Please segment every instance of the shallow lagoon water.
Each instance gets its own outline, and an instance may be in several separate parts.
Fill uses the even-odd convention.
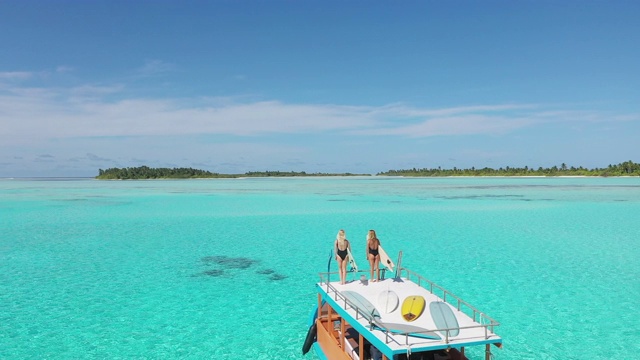
[[[0,180],[0,359],[74,358],[145,359],[189,358],[316,359],[313,354],[301,355],[308,315],[316,300],[314,285],[319,271],[326,271],[329,252],[338,229],[345,228],[361,268],[366,266],[364,253],[366,230],[374,228],[391,257],[403,250],[403,265],[440,284],[501,323],[497,331],[504,338],[504,350],[494,349],[495,359],[580,359],[631,358],[640,351],[640,327],[637,320],[640,309],[640,178],[400,178],[360,177],[356,178],[263,178],[173,181],[100,181],[87,179],[45,180]],[[467,349],[470,357],[483,359],[482,349]]]

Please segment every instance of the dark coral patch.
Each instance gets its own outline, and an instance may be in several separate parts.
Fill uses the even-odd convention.
[[[277,281],[282,280],[287,278],[287,276],[282,274],[274,273],[268,278],[275,281]]]
[[[222,262],[218,263],[228,268],[237,269],[247,269],[259,261],[248,258],[238,257],[240,258],[230,258],[229,261]]]
[[[216,277],[220,276],[224,274],[224,270],[214,269],[213,270],[209,270],[202,272],[202,275]]]
[[[262,269],[264,270],[259,270],[255,273],[267,275],[272,274],[275,272],[273,269]]]
[[[214,263],[226,268],[231,269],[246,269],[259,262],[260,261],[244,257],[238,257],[216,256],[208,256],[201,258],[201,261],[208,263]]]

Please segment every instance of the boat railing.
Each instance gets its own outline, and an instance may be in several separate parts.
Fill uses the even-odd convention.
[[[406,268],[399,268],[398,274],[401,278],[403,271],[406,275],[405,278],[414,282],[451,305],[473,319],[478,325],[440,329],[432,329],[444,333],[445,337],[444,342],[449,344],[450,332],[481,327],[484,328],[484,338],[488,339],[496,326],[501,324],[441,286]],[[336,275],[340,273],[336,272],[327,272],[325,273],[320,273],[320,284],[326,286],[326,293],[332,296],[336,302],[341,301],[345,308],[352,308],[356,313],[356,319],[362,317],[366,319],[370,325],[375,325],[386,333],[386,343],[391,342],[390,335],[404,335],[406,344],[409,342],[410,333],[393,333],[382,324],[380,324],[372,314],[367,313],[362,310],[343,295],[331,283],[331,275]],[[366,271],[362,270],[360,272],[366,273]]]

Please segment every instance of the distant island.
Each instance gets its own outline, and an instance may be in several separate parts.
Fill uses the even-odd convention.
[[[212,178],[230,178],[253,177],[292,177],[315,176],[370,176],[370,174],[332,173],[317,173],[295,172],[270,171],[258,172],[249,172],[242,174],[223,174],[202,170],[190,168],[151,168],[147,166],[136,167],[99,169],[99,173],[96,179],[107,180],[133,180],[156,179],[189,179]]]
[[[525,166],[524,168],[509,167],[494,169],[486,167],[479,169],[473,167],[469,169],[459,169],[454,167],[453,169],[432,168],[397,170],[390,170],[376,175],[395,176],[436,177],[465,176],[549,176],[589,176],[606,177],[629,176],[640,176],[640,164],[631,161],[627,161],[616,165],[610,165],[606,168],[598,168],[590,169],[582,167],[569,167],[563,163],[560,167],[556,166],[549,168],[540,167],[536,169]]]
[[[455,167],[451,169],[433,168],[394,170],[390,170],[376,174],[378,176],[434,177],[469,176],[477,177],[486,176],[546,176],[550,177],[565,176],[585,176],[606,177],[629,176],[640,176],[640,164],[629,161],[614,165],[610,165],[606,168],[598,168],[590,169],[582,167],[569,167],[564,163],[559,167],[544,168],[540,167],[536,169],[527,167],[521,168],[508,167],[496,169],[486,167],[479,169],[473,167],[469,169],[459,169]],[[151,168],[147,166],[134,167],[101,169],[95,179],[108,180],[132,180],[155,179],[188,179],[211,178],[270,177],[345,176],[370,176],[370,174],[336,173],[319,173],[271,171],[255,172],[249,172],[242,174],[223,174],[191,168]]]

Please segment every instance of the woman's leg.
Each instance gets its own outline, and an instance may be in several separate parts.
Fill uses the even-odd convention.
[[[374,280],[374,258],[375,258],[372,254],[368,254],[368,261],[370,265],[370,280]]]
[[[342,268],[343,274],[343,283],[346,283],[347,269],[348,260],[344,259],[346,260],[343,260],[343,266],[342,264],[343,270]]]
[[[380,271],[379,267],[380,257],[379,255],[376,255],[374,261],[374,265],[376,272],[376,280],[380,280]]]

